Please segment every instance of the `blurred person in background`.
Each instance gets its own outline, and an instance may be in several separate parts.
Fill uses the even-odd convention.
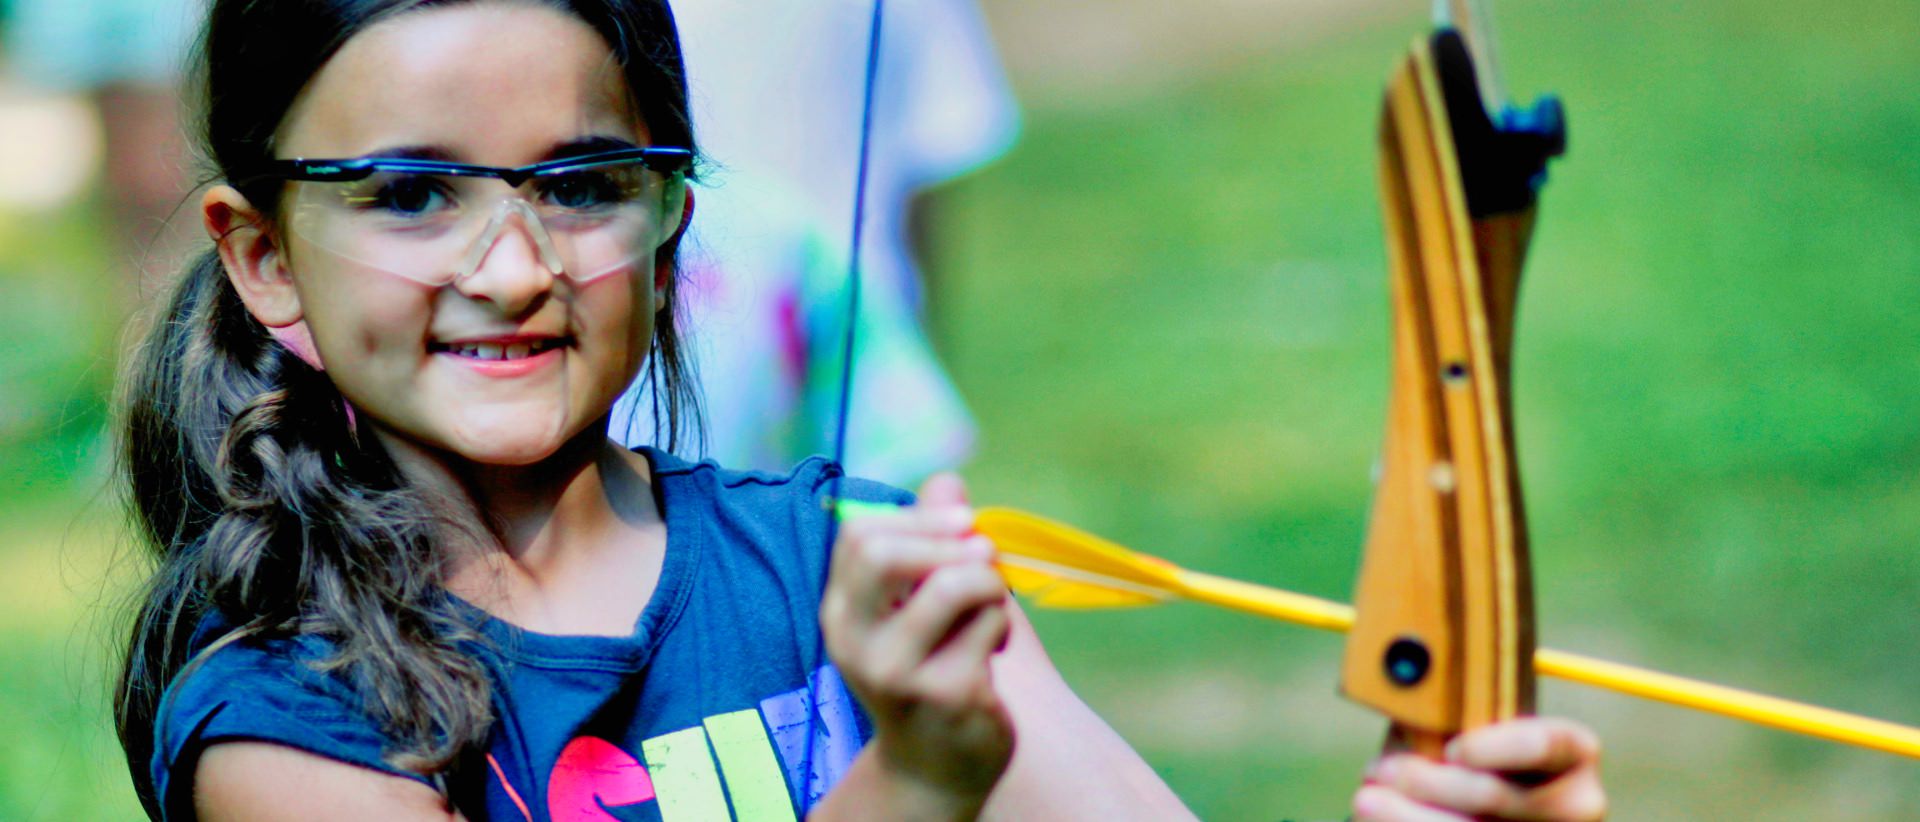
[[[699,332],[693,342],[709,427],[703,454],[739,467],[782,469],[806,455],[833,451],[849,259],[869,34],[871,0],[680,0],[673,4],[684,42],[692,106],[715,182],[700,191],[697,219],[686,244],[688,325]],[[983,17],[974,0],[895,0],[887,5],[874,105],[861,267],[863,282],[846,461],[861,474],[906,486],[962,462],[971,452],[975,425],[925,337],[922,280],[913,249],[915,229],[931,221],[928,190],[992,161],[1012,144],[1019,116]],[[653,400],[636,388],[616,407],[613,431],[630,445],[654,443]]]
[[[141,295],[158,293],[158,278],[177,268],[179,252],[194,231],[193,220],[170,226],[169,219],[191,186],[179,118],[180,61],[203,9],[203,0],[10,0],[4,5],[8,16],[0,43],[9,71],[19,83],[41,91],[84,95],[96,106],[104,138],[103,190],[119,264],[127,265]]]
[[[693,340],[707,427],[706,440],[686,449],[740,467],[784,469],[806,455],[833,451],[854,195],[871,4],[863,0],[682,0],[674,4],[685,39],[695,115],[710,145],[715,185],[700,198],[703,217],[687,239],[687,325],[702,330]],[[1017,108],[975,0],[896,0],[890,3],[876,88],[862,268],[863,290],[847,461],[869,476],[906,486],[963,461],[971,453],[976,427],[925,335],[922,281],[913,248],[914,230],[933,221],[930,190],[1003,154],[1018,130]],[[17,80],[39,90],[84,95],[97,110],[104,137],[102,188],[118,265],[129,271],[130,299],[159,294],[193,235],[191,220],[170,219],[193,182],[178,119],[181,59],[205,0],[11,0],[3,51]],[[655,444],[653,399],[637,384],[615,409],[613,431],[629,445]]]

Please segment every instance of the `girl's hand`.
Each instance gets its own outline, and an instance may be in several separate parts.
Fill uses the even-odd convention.
[[[821,625],[830,656],[877,726],[868,753],[904,799],[924,810],[965,817],[976,814],[1010,761],[1014,743],[1011,719],[993,687],[988,661],[1004,644],[1009,630],[1005,585],[991,563],[993,547],[985,537],[971,534],[972,518],[959,477],[945,473],[927,481],[916,505],[897,514],[860,517],[843,524],[834,552],[830,577],[822,602]]]
[[[1598,773],[1599,740],[1588,728],[1569,720],[1553,718],[1521,718],[1463,733],[1447,746],[1445,762],[1433,762],[1411,754],[1388,754],[1369,767],[1367,783],[1354,797],[1356,822],[1413,822],[1473,820],[1523,820],[1587,822],[1604,818],[1607,803]]]

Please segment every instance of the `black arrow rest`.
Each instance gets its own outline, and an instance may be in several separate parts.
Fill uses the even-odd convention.
[[[1546,179],[1547,162],[1565,152],[1567,138],[1564,110],[1558,96],[1546,95],[1525,108],[1503,103],[1494,120],[1490,115],[1466,41],[1456,29],[1442,28],[1432,36],[1432,52],[1447,111],[1470,215],[1476,218],[1521,211],[1533,206]]]

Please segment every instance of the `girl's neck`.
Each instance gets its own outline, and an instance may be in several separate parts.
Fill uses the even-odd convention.
[[[381,438],[409,481],[458,505],[464,503],[479,525],[476,536],[490,536],[494,544],[477,546],[481,554],[503,553],[521,565],[538,566],[564,562],[570,546],[661,522],[652,492],[649,461],[608,441],[603,426],[589,426],[546,459],[527,465],[492,465],[475,463],[381,431]]]

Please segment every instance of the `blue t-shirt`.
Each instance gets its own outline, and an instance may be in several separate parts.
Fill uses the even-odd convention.
[[[490,672],[496,719],[484,757],[468,757],[444,785],[456,806],[471,820],[795,820],[838,780],[872,731],[865,715],[819,651],[817,613],[826,570],[824,500],[839,469],[819,457],[804,462],[787,476],[736,472],[642,448],[653,467],[653,490],[666,522],[667,546],[657,586],[630,637],[560,636],[527,632],[473,610],[487,641],[468,649]],[[219,649],[170,687],[158,718],[152,772],[165,819],[192,819],[192,772],[204,747],[223,740],[256,740],[282,744],[352,764],[425,781],[382,761],[387,739],[346,682],[311,665],[329,654],[326,640],[306,636],[235,643]],[[879,484],[848,479],[838,491],[844,498],[906,504],[910,495]],[[196,651],[225,633],[225,624],[210,618],[193,642]]]

